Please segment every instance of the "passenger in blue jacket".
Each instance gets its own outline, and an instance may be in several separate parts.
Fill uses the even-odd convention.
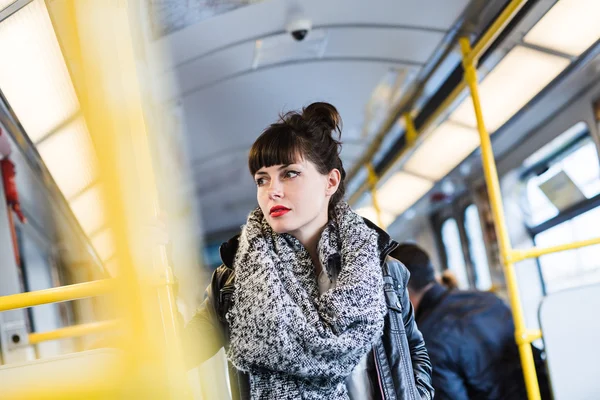
[[[527,397],[518,349],[514,337],[515,330],[510,309],[500,298],[490,292],[452,290],[436,282],[434,269],[426,252],[414,244],[401,244],[390,255],[405,264],[411,274],[408,285],[409,296],[415,310],[415,319],[424,337],[433,368],[432,382],[434,387],[436,400],[449,400],[478,399],[484,400],[515,399],[527,399]],[[551,399],[547,378],[540,351],[533,347],[542,399]]]

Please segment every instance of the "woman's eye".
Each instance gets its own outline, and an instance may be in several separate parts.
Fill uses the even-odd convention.
[[[300,175],[300,173],[296,171],[286,171],[285,176],[287,178],[294,178]]]
[[[261,186],[264,185],[264,178],[259,178],[255,180],[257,186]]]

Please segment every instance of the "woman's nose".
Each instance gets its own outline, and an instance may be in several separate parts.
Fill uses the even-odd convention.
[[[278,182],[272,181],[269,187],[268,193],[270,199],[282,198],[283,196],[283,192],[281,184]]]

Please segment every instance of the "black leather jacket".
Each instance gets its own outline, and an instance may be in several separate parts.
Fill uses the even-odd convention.
[[[379,248],[384,279],[384,287],[388,308],[383,335],[375,344],[368,360],[367,368],[373,387],[377,388],[375,398],[385,400],[407,400],[432,399],[434,392],[431,382],[432,368],[422,335],[418,329],[414,319],[413,308],[409,300],[406,287],[410,274],[401,262],[387,255],[398,245],[387,234],[369,221],[364,222],[379,233]],[[223,264],[214,272],[211,283],[207,290],[207,298],[184,330],[188,367],[194,367],[211,357],[223,346],[227,347],[229,334],[225,316],[230,305],[234,287],[235,275],[233,261],[238,245],[236,236],[222,245],[220,251]],[[250,400],[248,377],[229,364],[230,380],[233,399]],[[198,342],[198,338],[202,338],[201,346],[193,346]]]

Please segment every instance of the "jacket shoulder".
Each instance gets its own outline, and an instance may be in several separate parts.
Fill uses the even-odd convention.
[[[390,275],[398,282],[398,289],[404,290],[408,283],[410,277],[410,273],[404,264],[398,260],[390,256],[387,256],[385,262]]]
[[[210,293],[210,295],[218,295],[223,287],[233,283],[235,276],[235,271],[224,264],[223,264],[218,267],[214,271],[212,276],[210,288],[213,293]]]

